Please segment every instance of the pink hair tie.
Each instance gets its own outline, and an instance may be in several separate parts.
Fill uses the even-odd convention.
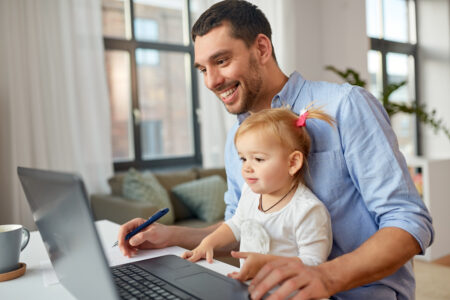
[[[295,124],[296,124],[297,127],[302,127],[306,126],[306,120],[308,115],[308,111],[304,111],[306,112],[301,112],[301,113]]]

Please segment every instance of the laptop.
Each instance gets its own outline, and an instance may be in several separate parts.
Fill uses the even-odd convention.
[[[216,299],[249,299],[248,288],[245,284],[193,263],[174,255],[163,256],[113,267],[109,267],[100,242],[89,206],[88,197],[82,180],[78,175],[50,171],[18,167],[18,174],[34,218],[57,276],[63,286],[78,299]]]

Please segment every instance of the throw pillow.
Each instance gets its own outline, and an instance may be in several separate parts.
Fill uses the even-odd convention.
[[[226,191],[226,183],[220,176],[216,175],[180,184],[172,188],[172,191],[192,212],[196,216],[200,219],[207,222],[213,222],[223,218],[225,209],[224,194]]]
[[[188,170],[178,171],[174,171],[162,172],[155,174],[156,177],[162,186],[169,192],[169,196],[174,209],[175,220],[179,221],[185,219],[193,218],[194,216],[185,204],[180,201],[171,191],[173,187],[179,184],[194,180],[197,178],[195,172],[190,169]]]
[[[150,171],[143,174],[132,168],[125,174],[123,181],[123,188],[122,192],[124,197],[131,200],[146,203],[150,203],[159,209],[165,208],[169,208],[169,212],[165,216],[157,221],[164,224],[173,224],[174,220],[174,214],[172,205],[168,193],[161,185],[156,178]]]

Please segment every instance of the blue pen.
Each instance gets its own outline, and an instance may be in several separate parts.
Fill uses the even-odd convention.
[[[135,235],[159,219],[166,214],[169,210],[169,208],[165,208],[160,210],[153,215],[145,222],[126,235],[125,240],[128,240]],[[112,247],[114,247],[118,245],[118,241],[116,241]]]

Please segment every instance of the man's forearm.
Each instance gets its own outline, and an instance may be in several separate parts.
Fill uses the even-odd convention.
[[[420,247],[416,239],[407,232],[399,228],[389,227],[380,230],[354,251],[322,264],[318,267],[327,279],[325,283],[329,291],[333,294],[360,286],[381,279],[394,273],[410,259],[421,251]]]

